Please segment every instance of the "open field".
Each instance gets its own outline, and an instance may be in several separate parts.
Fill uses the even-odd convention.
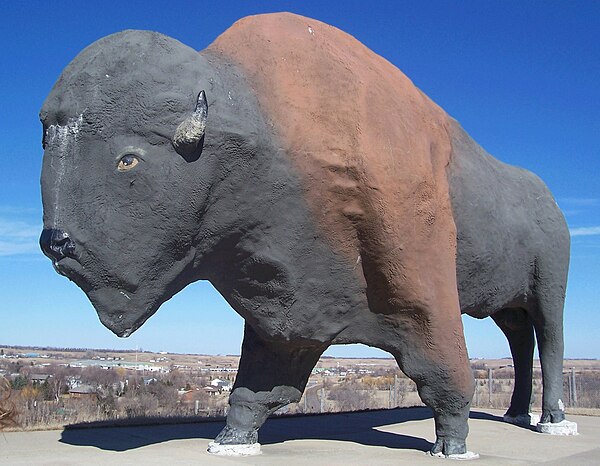
[[[144,363],[166,368],[173,365],[194,368],[200,367],[213,368],[218,367],[237,368],[239,361],[239,355],[219,355],[185,354],[161,352],[157,353],[148,351],[96,349],[61,349],[46,347],[14,347],[0,345],[0,350],[6,358],[16,354],[21,359],[27,359],[28,364],[41,365],[50,363],[61,364],[70,364],[79,360],[95,359],[99,361],[114,360],[118,358],[127,363]],[[396,370],[398,366],[393,358],[342,358],[325,356],[320,359],[316,367],[325,368],[334,368],[338,366]],[[564,364],[565,369],[588,370],[600,371],[600,359],[565,359]],[[512,366],[512,359],[508,358],[496,359],[471,359],[472,366],[490,367],[494,369]],[[534,368],[540,370],[539,359],[534,359]]]
[[[67,425],[98,421],[162,422],[161,419],[173,419],[224,416],[228,409],[228,397],[236,376],[239,359],[236,355],[201,355],[91,349],[66,349],[0,346],[0,373],[9,383],[6,395],[17,412],[16,423],[4,428],[33,430],[58,428]],[[345,412],[368,409],[386,409],[399,407],[422,406],[415,384],[402,373],[393,358],[344,358],[322,357],[316,365],[300,402],[283,407],[275,414]],[[567,414],[600,415],[600,360],[565,360],[564,398]],[[515,382],[511,359],[473,359],[471,363],[476,382],[472,407],[507,409]],[[536,359],[534,369],[532,410],[541,411],[541,372]]]

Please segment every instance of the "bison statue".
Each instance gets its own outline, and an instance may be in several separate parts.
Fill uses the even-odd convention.
[[[104,37],[83,50],[64,70],[41,108],[44,153],[41,179],[45,224],[39,243],[58,273],[70,278],[86,293],[104,325],[123,338],[141,326],[169,298],[196,280],[208,280],[246,321],[242,354],[225,427],[208,449],[213,453],[257,454],[259,428],[276,409],[299,400],[316,361],[331,344],[361,343],[391,352],[404,373],[416,383],[420,397],[433,411],[437,438],[430,452],[443,456],[466,455],[467,422],[474,384],[463,336],[461,312],[479,318],[491,316],[509,340],[517,378],[506,420],[528,423],[535,333],[543,371],[543,424],[554,425],[564,420],[562,405],[563,309],[569,257],[569,233],[563,216],[545,185],[532,173],[497,161],[476,144],[454,120],[420,91],[397,68],[342,31],[312,19],[285,13],[242,18],[200,53],[175,40],[155,32],[130,30]]]

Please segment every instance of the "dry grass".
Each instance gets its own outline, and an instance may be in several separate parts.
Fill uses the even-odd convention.
[[[230,370],[238,367],[239,357],[228,355],[222,356],[171,354],[142,352],[119,352],[107,350],[63,350],[3,347],[7,359],[0,359],[0,368],[8,373],[19,374],[19,379],[13,379],[12,395],[9,383],[0,377],[0,431],[60,429],[67,425],[86,425],[100,423],[127,425],[131,423],[182,422],[193,419],[223,415],[227,406],[227,393],[211,396],[201,390],[214,377],[230,379],[236,375]],[[330,412],[359,409],[376,409],[422,405],[414,384],[400,372],[393,358],[333,358],[325,357],[318,362],[316,373],[311,376],[311,382],[300,403],[286,407],[277,414]],[[565,360],[565,390],[567,414],[600,415],[600,360]],[[511,359],[471,361],[478,388],[471,407],[507,409],[515,381]],[[169,369],[168,373],[151,373],[158,379],[158,383],[147,386],[142,382],[142,374],[122,367],[111,370],[90,367],[65,369],[59,364],[71,364],[75,361],[92,357],[129,362],[147,363]],[[79,377],[80,382],[102,388],[95,399],[75,399],[66,394],[67,376]],[[539,363],[535,360],[534,407],[539,412],[542,398]],[[578,403],[576,407],[571,406],[568,378],[572,367],[576,371]],[[47,383],[33,383],[29,377],[36,372],[54,375]],[[45,353],[37,357],[18,358],[14,356],[26,351]],[[188,386],[195,389],[191,398],[188,391],[185,400],[176,390]],[[488,368],[493,370],[492,398],[488,385]],[[127,381],[127,391],[123,385]]]
[[[16,426],[16,420],[15,422],[16,412],[15,406],[11,399],[11,387],[9,382],[4,378],[0,378],[0,430],[3,430],[7,428]]]

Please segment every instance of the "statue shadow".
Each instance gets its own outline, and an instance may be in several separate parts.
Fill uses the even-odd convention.
[[[293,440],[331,440],[352,442],[364,445],[401,449],[411,449],[425,452],[430,450],[432,443],[426,439],[379,430],[378,427],[405,422],[432,419],[431,409],[424,407],[415,407],[345,413],[309,415],[281,416],[270,418],[261,429],[259,442],[264,445],[275,444]],[[188,419],[178,423],[165,424],[176,421],[162,418],[160,425],[131,425],[131,420],[83,423],[67,426],[63,431],[59,442],[76,446],[90,446],[109,451],[125,451],[174,440],[193,439],[214,439],[224,426],[226,421],[196,418],[193,423]],[[479,412],[471,412],[471,418],[495,421],[502,421],[501,417]]]

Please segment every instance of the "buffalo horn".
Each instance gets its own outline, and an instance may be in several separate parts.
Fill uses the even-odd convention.
[[[187,158],[198,154],[200,141],[201,142],[205,132],[208,110],[208,104],[206,98],[205,92],[201,91],[198,96],[196,106],[194,111],[190,116],[180,123],[175,132],[172,142],[175,149],[179,154]]]

